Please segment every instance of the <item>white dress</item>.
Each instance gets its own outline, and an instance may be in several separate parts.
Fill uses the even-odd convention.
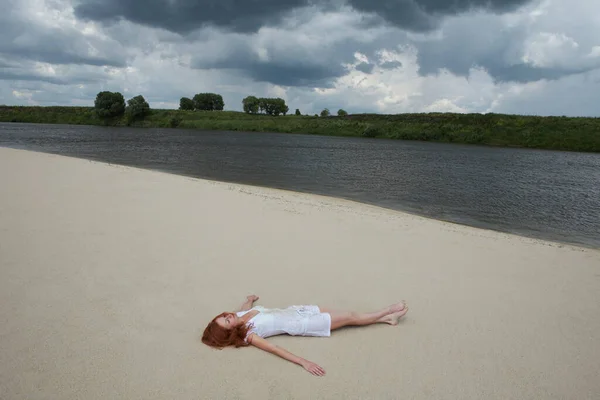
[[[248,336],[253,333],[263,338],[265,338],[276,335],[285,334],[296,336],[312,336],[329,337],[331,329],[331,318],[330,314],[321,312],[318,306],[310,305],[305,305],[301,306],[293,306],[283,309],[270,309],[260,306],[255,306],[247,311],[241,311],[235,314],[240,317],[255,309],[260,312],[246,323],[250,328],[248,332]]]

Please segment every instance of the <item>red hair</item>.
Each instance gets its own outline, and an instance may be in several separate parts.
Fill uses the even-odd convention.
[[[243,347],[250,345],[246,340],[246,338],[250,327],[245,324],[229,329],[220,326],[216,321],[218,318],[226,316],[231,313],[224,312],[213,319],[207,326],[204,331],[202,338],[202,342],[207,345],[216,348],[221,349],[228,346]]]

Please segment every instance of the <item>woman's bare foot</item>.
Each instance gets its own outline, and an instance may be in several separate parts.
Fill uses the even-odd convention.
[[[397,313],[403,311],[406,307],[406,303],[404,300],[399,303],[394,304],[389,307],[389,314],[392,314]]]
[[[408,307],[404,305],[404,308],[400,311],[395,313],[389,314],[376,321],[382,323],[386,323],[393,326],[397,325],[399,323],[399,319],[403,317],[408,311]]]

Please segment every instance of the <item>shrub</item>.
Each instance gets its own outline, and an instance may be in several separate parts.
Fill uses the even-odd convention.
[[[182,118],[178,116],[172,116],[169,120],[169,125],[171,128],[175,128],[179,126],[181,123],[182,122]]]
[[[370,125],[366,127],[362,133],[361,136],[370,138],[374,138],[378,136],[381,133],[379,129],[376,127],[372,125]]]

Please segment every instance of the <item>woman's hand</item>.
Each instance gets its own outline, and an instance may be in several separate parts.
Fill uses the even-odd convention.
[[[247,311],[251,309],[253,305],[253,303],[259,299],[259,297],[254,295],[248,295],[245,303],[243,303],[239,309],[239,311]]]
[[[325,371],[318,365],[307,360],[297,356],[282,348],[253,333],[248,338],[250,344],[260,349],[276,355],[282,358],[301,366],[310,373],[316,376],[321,376],[325,375]]]
[[[321,376],[325,375],[325,371],[323,368],[316,364],[312,362],[305,360],[300,365],[307,371],[316,376]]]

